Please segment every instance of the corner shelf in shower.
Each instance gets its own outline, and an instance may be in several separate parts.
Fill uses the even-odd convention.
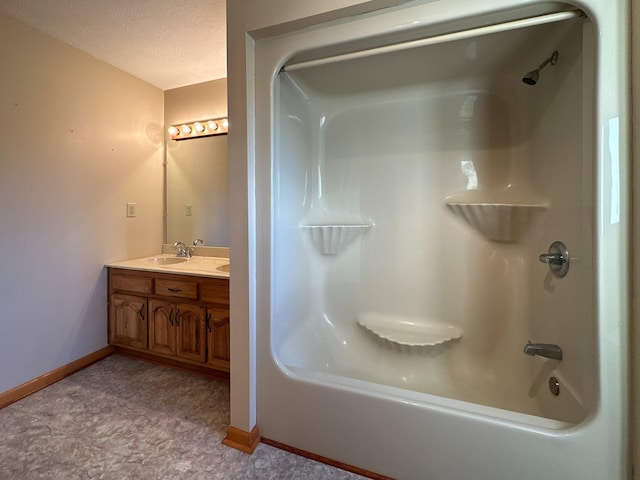
[[[464,331],[459,327],[423,319],[376,313],[360,313],[358,320],[358,324],[382,339],[401,345],[415,347],[427,347],[434,346],[461,338]]]
[[[338,253],[346,246],[354,240],[368,231],[372,225],[363,223],[364,224],[313,224],[301,225],[301,229],[309,231],[313,243],[319,252],[325,255],[333,255]]]
[[[518,241],[524,232],[537,214],[544,211],[549,207],[543,203],[515,203],[447,202],[447,206],[451,211],[460,216],[470,225],[487,238],[495,241],[508,243]]]

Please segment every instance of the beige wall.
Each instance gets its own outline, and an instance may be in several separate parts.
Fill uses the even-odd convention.
[[[164,91],[164,121],[166,126],[179,123],[198,120],[223,117],[227,116],[227,79],[224,78],[210,81]]]
[[[107,342],[106,262],[159,252],[162,240],[163,91],[6,16],[0,16],[0,272],[0,393],[105,346]],[[137,217],[126,218],[126,202],[137,203]]]
[[[229,164],[231,212],[230,231],[231,262],[233,266],[233,274],[230,280],[233,324],[231,331],[231,425],[248,432],[256,423],[255,406],[255,312],[253,300],[255,296],[255,265],[252,258],[256,236],[247,220],[252,210],[253,188],[251,179],[253,175],[252,159],[248,157],[247,128],[251,128],[252,117],[247,115],[247,111],[252,109],[251,99],[247,99],[247,78],[253,77],[246,67],[252,64],[252,44],[255,39],[270,35],[287,33],[301,28],[360,13],[403,3],[403,0],[328,0],[321,2],[314,0],[235,0],[227,3],[228,73],[229,115],[232,125],[229,135]]]

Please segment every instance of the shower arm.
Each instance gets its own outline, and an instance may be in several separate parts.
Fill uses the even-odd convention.
[[[540,71],[550,63],[554,66],[557,62],[558,58],[558,51],[554,51],[552,55],[543,62],[540,65],[536,70],[539,72]]]
[[[536,70],[541,71],[545,66],[551,62],[551,57],[549,57],[541,64],[540,65]]]
[[[586,16],[583,11],[575,9],[536,16],[464,30],[433,36],[411,41],[343,54],[306,61],[288,64],[282,67],[282,71],[292,71],[327,64],[348,60],[372,56],[380,54],[403,50],[485,35],[537,25],[552,23]],[[548,59],[538,68],[543,68],[552,59]]]

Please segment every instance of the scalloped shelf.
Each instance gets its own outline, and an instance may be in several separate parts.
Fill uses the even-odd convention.
[[[460,202],[448,202],[447,206],[451,211],[460,216],[470,225],[487,238],[495,241],[508,243],[518,241],[524,232],[537,214],[546,210],[548,206],[542,203],[530,204],[501,203]]]
[[[301,225],[301,229],[309,231],[313,244],[319,252],[325,255],[334,255],[341,251],[354,240],[365,233],[371,228],[372,224],[315,224],[313,225]]]
[[[360,313],[357,324],[383,339],[403,346],[420,347],[434,346],[461,338],[464,331],[459,327],[419,318],[406,317],[376,313]]]

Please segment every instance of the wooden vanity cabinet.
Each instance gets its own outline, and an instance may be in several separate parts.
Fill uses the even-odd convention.
[[[191,276],[122,269],[109,268],[109,342],[126,352],[184,368],[199,370],[203,368],[220,372],[229,372],[230,328],[228,279]]]
[[[203,363],[207,361],[205,319],[205,307],[184,303],[173,303],[158,299],[149,299],[149,326],[148,330],[150,351],[177,357],[181,359]]]
[[[214,368],[225,371],[229,371],[230,357],[230,318],[228,309],[208,308],[206,320],[207,336],[208,364]]]
[[[147,299],[142,297],[114,293],[110,298],[109,319],[110,317],[109,342],[111,343],[133,348],[145,349],[147,345]]]

